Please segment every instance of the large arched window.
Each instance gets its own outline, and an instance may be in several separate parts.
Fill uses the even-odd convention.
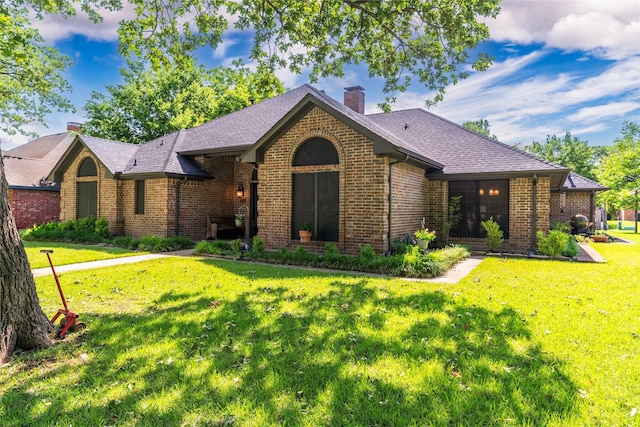
[[[97,214],[97,181],[94,180],[90,181],[83,180],[77,182],[77,207],[76,218],[82,218],[91,216],[96,218]],[[95,163],[91,158],[87,157],[80,164],[77,175],[79,177],[92,177],[97,176],[97,168]]]
[[[319,171],[317,172],[307,172],[293,173],[293,210],[292,239],[297,239],[299,227],[306,223],[311,224],[313,231],[313,239],[321,241],[338,241],[339,237],[339,171]],[[324,138],[315,137],[303,142],[295,153],[292,166],[327,165],[334,165],[339,164],[338,154],[333,144]]]
[[[329,141],[323,138],[316,137],[307,140],[301,144],[296,153],[293,160],[293,166],[323,165],[334,164],[339,164],[339,159],[338,154],[333,144]]]
[[[95,162],[91,158],[87,157],[81,163],[78,172],[78,177],[97,176],[97,170]]]

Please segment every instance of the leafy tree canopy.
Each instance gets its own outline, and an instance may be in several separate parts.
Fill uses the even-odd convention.
[[[495,140],[498,140],[497,135],[491,134],[490,129],[490,125],[487,119],[482,119],[478,119],[480,120],[463,122],[463,126],[468,129],[473,131],[479,134],[486,136]]]
[[[222,67],[207,69],[189,60],[178,66],[154,70],[145,67],[145,63],[129,61],[128,68],[120,69],[125,84],[107,86],[107,94],[92,92],[91,99],[85,106],[88,118],[83,128],[83,133],[104,138],[136,143],[148,141],[171,132],[196,126],[259,101],[282,93],[284,89],[280,81],[270,72],[261,67],[254,72],[239,63],[230,68]]]
[[[588,146],[587,142],[571,136],[570,132],[566,132],[565,136],[561,139],[555,135],[547,136],[546,143],[540,143],[535,141],[530,145],[522,147],[524,150],[556,164],[570,168],[573,172],[590,179],[595,180],[596,178],[594,171],[594,151]]]
[[[612,189],[600,195],[600,200],[606,200],[608,206],[614,209],[632,209],[635,205],[635,190],[640,188],[640,125],[628,121],[623,124],[620,135],[616,138],[607,156],[603,158],[596,170],[599,181]]]
[[[414,79],[434,92],[433,101],[440,101],[448,85],[466,77],[469,63],[475,70],[487,70],[492,60],[484,53],[471,60],[468,52],[489,37],[487,25],[478,21],[478,17],[496,17],[499,11],[499,0],[392,0],[266,0],[192,0],[177,2],[159,2],[155,0],[131,0],[137,13],[136,19],[122,22],[120,29],[121,53],[148,59],[157,66],[172,62],[181,63],[200,46],[216,46],[221,42],[223,33],[232,24],[236,30],[250,30],[254,32],[254,43],[249,58],[271,69],[284,66],[297,73],[309,68],[311,82],[326,76],[343,76],[346,64],[366,64],[370,77],[382,77],[387,101],[381,106],[388,110],[395,93],[404,91]]]
[[[10,134],[18,132],[28,134],[22,128],[25,124],[35,121],[42,121],[52,110],[65,111],[73,110],[71,104],[63,97],[62,93],[71,89],[62,74],[71,63],[69,58],[62,55],[56,50],[43,44],[43,40],[38,31],[31,27],[27,9],[14,2],[10,1],[0,5],[0,130]]]

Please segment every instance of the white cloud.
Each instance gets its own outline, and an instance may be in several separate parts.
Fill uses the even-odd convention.
[[[84,12],[78,11],[76,16],[66,19],[58,15],[46,15],[41,21],[36,18],[32,18],[33,25],[38,29],[47,43],[52,44],[58,41],[70,38],[74,35],[81,35],[86,37],[91,40],[104,41],[116,41],[118,37],[117,31],[121,20],[132,19],[135,15],[135,11],[132,5],[125,2],[121,11],[112,12],[108,11],[100,11],[103,18],[102,22],[97,23],[93,23]]]
[[[580,50],[603,57],[612,58],[621,58],[626,56],[640,54],[640,6],[637,0],[611,0],[607,1],[579,0],[504,0],[501,4],[501,12],[496,19],[482,19],[488,24],[492,39],[501,42],[510,41],[524,44],[543,43],[548,47],[554,47],[568,51]]]
[[[633,111],[640,109],[640,101],[636,102],[615,102],[607,104],[590,107],[580,108],[577,113],[567,116],[568,120],[577,122],[584,121],[590,121],[599,120],[610,117],[624,117],[624,115]]]

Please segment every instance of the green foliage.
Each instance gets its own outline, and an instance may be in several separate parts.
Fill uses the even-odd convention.
[[[432,230],[431,231],[427,228],[423,229],[419,230],[414,233],[415,237],[420,240],[424,240],[430,242],[436,239],[436,232]]]
[[[241,253],[242,241],[239,239],[235,239],[230,242],[230,245],[231,249],[234,253],[234,254],[238,255]]]
[[[449,244],[450,234],[452,229],[457,225],[460,220],[462,216],[460,203],[463,195],[449,197],[449,201],[446,215],[443,215],[437,212],[434,216],[437,221],[442,224],[443,231],[444,237],[444,244],[447,245]]]
[[[20,231],[20,235],[23,240],[32,241],[55,241],[85,243],[100,243],[108,241],[103,235],[104,231],[104,226],[108,231],[108,221],[103,218],[98,224],[94,217],[87,217],[76,220],[69,220],[62,222],[52,222],[40,225],[35,225],[28,229]]]
[[[132,237],[126,236],[117,236],[112,239],[113,245],[120,247],[134,250],[138,249],[140,242],[139,240]]]
[[[415,246],[409,246],[407,253],[391,256],[378,256],[369,244],[363,245],[358,257],[341,254],[334,243],[326,243],[324,255],[309,253],[304,246],[299,246],[292,252],[288,251],[286,247],[280,247],[277,252],[263,252],[259,253],[252,251],[240,254],[242,258],[262,260],[267,260],[274,263],[289,264],[338,269],[350,271],[361,271],[398,276],[419,277],[434,277],[441,274],[452,266],[470,255],[468,248],[461,246],[451,246],[441,250],[434,250],[425,254]],[[195,253],[202,254],[237,255],[228,243],[217,241],[201,241],[196,246]]]
[[[309,222],[304,222],[299,228],[299,230],[304,231],[312,231],[313,229],[312,224],[308,223]]]
[[[199,254],[229,255],[233,253],[230,243],[225,241],[219,240],[210,241],[208,240],[204,240],[198,242],[195,247],[194,253]]]
[[[365,261],[369,261],[376,257],[377,256],[374,249],[373,248],[370,244],[366,244],[360,247],[360,259]]]
[[[143,236],[140,240],[138,247],[139,250],[153,252],[171,252],[186,249],[193,248],[193,243],[190,239],[183,237],[166,237],[162,238],[157,236]]]
[[[563,256],[572,257],[577,255],[578,247],[576,242],[571,235],[562,232],[558,230],[552,230],[546,235],[539,231],[537,232],[538,248],[538,252],[544,255],[555,257]]]
[[[496,252],[504,242],[504,234],[500,227],[498,223],[493,220],[493,216],[489,218],[491,219],[484,221],[480,222],[486,233],[485,241],[492,252]]]
[[[439,284],[224,261],[174,257],[98,270],[67,272],[61,278],[65,293],[89,329],[71,336],[46,350],[17,352],[0,371],[3,426],[87,425],[122,424],[128,425],[261,426],[371,425],[498,426],[635,426],[640,379],[637,316],[640,310],[636,283],[628,278],[640,277],[640,235],[615,231],[637,244],[598,246],[608,263],[572,263],[529,259],[487,258],[459,283]],[[61,303],[51,276],[35,278],[44,313],[55,313]],[[73,384],[73,400],[61,388],[61,384]],[[148,410],[147,403],[171,410]],[[23,410],[42,406],[46,397],[44,410]],[[277,385],[277,393],[264,387]],[[222,396],[211,405],[212,396]]]
[[[106,239],[109,237],[110,233],[109,228],[109,224],[108,220],[104,217],[100,217],[95,223],[95,233]]]
[[[464,127],[477,133],[485,136],[490,138],[494,140],[498,140],[497,135],[491,134],[490,129],[490,125],[487,119],[482,119],[478,119],[480,120],[463,122]]]
[[[616,139],[607,156],[603,158],[597,169],[597,175],[600,183],[612,188],[598,196],[598,202],[606,201],[608,208],[613,211],[620,209],[634,209],[636,203],[635,190],[640,188],[640,125],[633,122],[625,122],[619,135]]]
[[[143,63],[128,61],[128,69],[120,69],[124,84],[107,86],[107,95],[92,91],[91,100],[84,106],[88,119],[82,128],[85,134],[109,139],[135,143],[145,142],[181,129],[191,128],[251,105],[251,100],[259,101],[282,93],[284,89],[281,83],[273,74],[261,69],[253,71],[239,63],[230,68],[221,67],[206,69],[191,60],[181,64],[157,69],[148,69]]]
[[[540,143],[535,141],[530,145],[522,147],[524,150],[556,164],[569,168],[574,172],[584,177],[594,180],[596,179],[594,168],[594,151],[589,147],[587,142],[571,136],[570,132],[567,132],[562,140],[555,135],[547,136],[546,143]]]
[[[405,91],[413,80],[434,92],[434,101],[441,100],[446,87],[467,77],[469,64],[474,70],[484,71],[492,64],[488,55],[482,53],[471,59],[468,53],[489,37],[488,27],[478,17],[496,17],[499,11],[499,1],[442,0],[436,3],[428,0],[400,2],[334,0],[319,1],[297,0],[274,0],[266,2],[226,0],[212,2],[196,1],[183,3],[180,8],[172,7],[172,3],[158,3],[151,0],[132,0],[139,15],[130,21],[122,21],[120,28],[120,48],[123,55],[148,58],[157,69],[171,62],[180,64],[200,46],[218,46],[231,23],[227,16],[233,16],[233,26],[236,31],[251,30],[254,34],[250,60],[269,69],[287,67],[296,74],[308,68],[310,81],[315,82],[321,77],[333,76],[342,77],[348,64],[365,64],[370,77],[380,77],[384,82],[383,90],[389,102],[394,100],[395,93]],[[188,16],[192,25],[183,25]],[[386,102],[382,108],[389,110]]]
[[[265,241],[257,236],[254,236],[252,240],[252,247],[251,249],[253,253],[254,254],[259,256],[265,253],[266,245]]]
[[[557,230],[567,234],[571,232],[572,227],[571,226],[569,222],[554,221],[551,225],[551,230]]]
[[[23,126],[31,122],[44,122],[45,117],[53,110],[65,112],[75,111],[70,102],[63,97],[63,93],[72,89],[63,77],[71,63],[70,58],[62,55],[56,50],[46,45],[38,30],[32,27],[28,9],[19,1],[8,1],[0,5],[0,95],[0,130],[9,134],[19,133],[33,135],[23,130]],[[47,10],[52,10],[58,2],[46,2]]]

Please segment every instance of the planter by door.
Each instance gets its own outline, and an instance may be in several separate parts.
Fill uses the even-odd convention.
[[[243,225],[243,220],[240,220],[236,219],[235,222],[236,227],[242,227]]]
[[[423,250],[427,250],[429,244],[429,240],[427,240],[417,239],[417,244],[419,248]]]
[[[595,242],[608,242],[608,236],[600,235],[594,235],[590,238]]]
[[[310,242],[312,234],[312,232],[310,231],[303,230],[299,230],[300,242],[302,243],[306,243]]]

